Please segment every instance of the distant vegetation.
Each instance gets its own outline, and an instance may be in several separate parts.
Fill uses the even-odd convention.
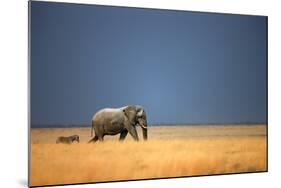
[[[159,123],[149,124],[149,126],[180,126],[197,125],[224,125],[222,126],[229,125],[267,125],[267,122],[230,122],[226,123],[228,122],[224,123],[184,123],[186,124],[180,123]],[[32,123],[31,128],[68,128],[91,127],[91,122],[87,123],[83,123],[69,124],[33,124]]]

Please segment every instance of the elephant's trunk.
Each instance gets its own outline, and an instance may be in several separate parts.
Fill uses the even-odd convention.
[[[146,140],[147,140],[148,134],[147,135],[148,132],[147,123],[146,119],[139,119],[139,125],[141,126],[143,134],[143,139]]]
[[[147,130],[147,126],[146,128],[142,128],[143,135],[143,139],[146,140],[147,140],[147,135],[148,137]]]

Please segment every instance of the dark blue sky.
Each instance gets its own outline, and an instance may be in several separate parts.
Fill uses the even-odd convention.
[[[267,18],[260,16],[247,16],[144,9],[52,3],[42,2],[31,2],[31,125],[41,124],[90,123],[91,117],[98,109],[106,107],[118,107],[130,104],[138,104],[144,106],[146,110],[149,124],[162,123],[182,124],[187,123],[227,123],[250,122],[266,122],[267,106],[267,79],[266,75],[267,61]]]

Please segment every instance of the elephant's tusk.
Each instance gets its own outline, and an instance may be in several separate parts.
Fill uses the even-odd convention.
[[[148,128],[143,125],[141,123],[140,125],[143,129],[147,129]]]

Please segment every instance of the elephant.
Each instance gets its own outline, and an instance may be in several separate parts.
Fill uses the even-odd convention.
[[[138,125],[142,128],[143,138],[145,140],[147,140],[147,119],[145,111],[143,107],[138,105],[130,105],[119,108],[107,108],[99,110],[92,118],[91,137],[93,136],[93,130],[95,131],[95,135],[89,142],[103,141],[105,135],[115,135],[120,134],[119,140],[121,141],[126,138],[128,131],[135,141],[140,141],[135,126]]]
[[[79,136],[77,135],[71,135],[73,136],[65,137],[61,136],[57,138],[56,143],[58,144],[59,143],[63,143],[70,144],[75,141],[77,141],[79,144]]]

